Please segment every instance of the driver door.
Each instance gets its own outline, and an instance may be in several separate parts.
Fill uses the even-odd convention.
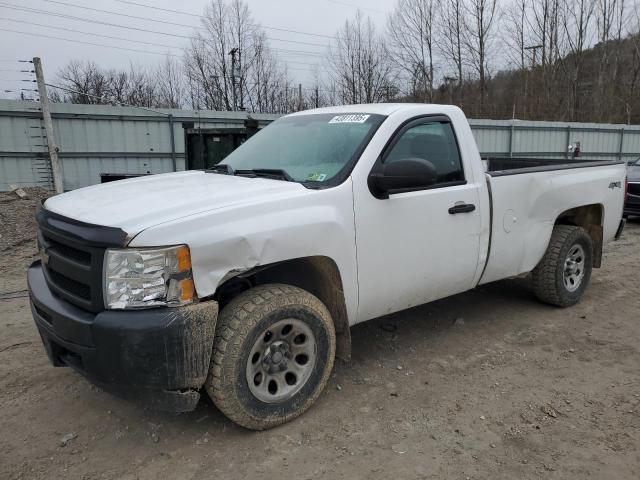
[[[362,321],[405,309],[470,289],[478,266],[481,222],[479,211],[479,185],[467,180],[452,124],[446,117],[427,117],[410,122],[397,132],[376,163],[394,162],[401,159],[418,158],[430,161],[437,171],[437,182],[429,187],[389,195],[386,199],[376,199],[366,185],[354,186],[354,195],[359,293],[358,321]]]

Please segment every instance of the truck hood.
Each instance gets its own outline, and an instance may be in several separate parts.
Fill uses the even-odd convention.
[[[92,186],[65,193],[48,199],[43,206],[48,210],[60,215],[87,223],[120,228],[131,237],[150,227],[187,216],[240,204],[260,203],[285,196],[299,195],[311,191],[297,183],[261,178],[237,177],[200,171],[182,172],[147,176]]]

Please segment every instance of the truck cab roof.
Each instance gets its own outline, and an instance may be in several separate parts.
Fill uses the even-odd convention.
[[[327,107],[297,112],[287,116],[293,116],[314,114],[349,113],[357,113],[376,114],[388,116],[402,109],[407,110],[421,109],[426,114],[434,113],[435,114],[447,114],[454,111],[459,111],[458,107],[450,105],[415,103],[378,103],[374,104],[361,104]]]

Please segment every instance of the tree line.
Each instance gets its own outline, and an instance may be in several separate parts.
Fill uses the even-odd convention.
[[[470,117],[640,123],[640,10],[638,0],[397,0],[383,27],[378,29],[372,19],[359,11],[336,31],[313,71],[313,84],[299,85],[279,50],[273,46],[243,0],[211,0],[182,57],[168,56],[153,68],[132,64],[128,70],[108,70],[91,61],[72,61],[57,73],[57,83],[64,88],[53,92],[58,101],[81,103],[127,104],[139,106],[285,113],[318,106],[389,101],[451,103],[461,106]]]

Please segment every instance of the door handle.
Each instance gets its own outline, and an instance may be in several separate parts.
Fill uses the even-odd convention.
[[[461,203],[459,203],[448,209],[449,214],[467,213],[475,210],[475,205],[471,204]]]

